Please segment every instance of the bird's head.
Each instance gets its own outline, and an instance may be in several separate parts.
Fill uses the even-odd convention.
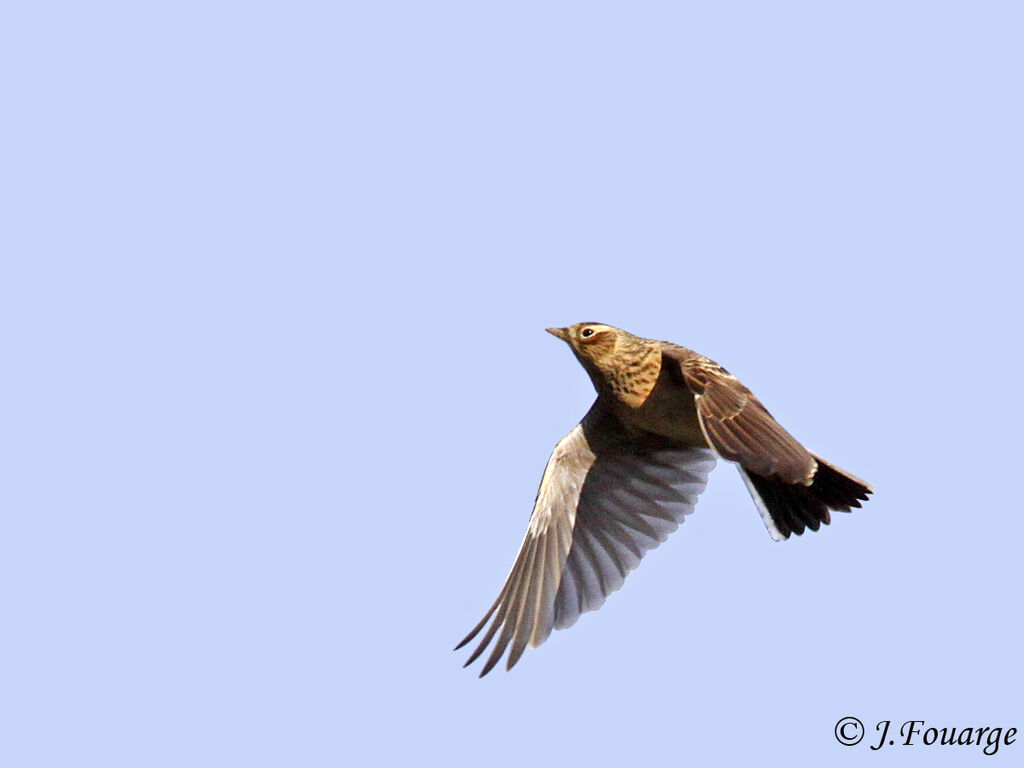
[[[589,322],[577,324],[562,328],[548,328],[547,331],[566,342],[597,384],[597,378],[606,379],[617,372],[625,362],[634,360],[643,356],[649,348],[649,342],[620,329],[600,323]]]
[[[562,328],[548,328],[546,331],[567,342],[581,362],[589,362],[600,367],[601,363],[610,362],[614,355],[618,337],[625,332],[604,324],[590,322],[577,324]]]

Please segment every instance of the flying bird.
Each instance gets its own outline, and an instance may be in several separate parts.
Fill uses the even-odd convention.
[[[602,323],[584,323],[546,330],[566,342],[589,375],[598,397],[581,422],[557,443],[543,474],[525,539],[497,600],[456,650],[467,644],[491,623],[464,666],[471,664],[495,641],[479,676],[489,673],[508,649],[507,670],[514,666],[528,647],[538,647],[554,630],[572,626],[582,613],[600,608],[609,593],[618,589],[646,552],[661,544],[692,511],[718,456],[735,463],[772,538],[778,541],[830,523],[830,510],[849,512],[868,498],[872,486],[809,452],[773,418],[751,391],[715,361],[676,344],[642,338]]]

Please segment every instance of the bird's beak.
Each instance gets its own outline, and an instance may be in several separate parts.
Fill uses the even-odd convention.
[[[551,334],[568,343],[569,338],[568,333],[568,328],[547,328],[546,331]]]

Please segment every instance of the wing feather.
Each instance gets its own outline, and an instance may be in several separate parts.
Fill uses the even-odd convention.
[[[466,664],[473,662],[494,642],[480,676],[488,673],[508,650],[507,669],[518,662],[527,647],[537,647],[549,637],[552,630],[570,627],[582,613],[599,608],[610,593],[621,587],[630,571],[637,567],[645,553],[665,540],[692,510],[714,464],[714,454],[708,449],[686,447],[654,436],[627,433],[614,417],[595,404],[583,421],[558,443],[545,470],[525,538],[500,595],[483,619],[457,647],[465,646],[491,622]]]
[[[746,469],[764,476],[775,476],[786,482],[808,485],[812,482],[817,465],[814,457],[787,431],[780,425],[747,387],[714,361],[678,346],[663,344],[663,355],[675,361],[682,379],[693,395],[701,428],[709,444],[722,457],[738,463]]]

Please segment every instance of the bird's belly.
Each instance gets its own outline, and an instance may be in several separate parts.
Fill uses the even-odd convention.
[[[622,419],[633,426],[653,433],[674,439],[689,445],[706,446],[707,442],[699,423],[694,398],[690,392],[676,388],[666,391],[658,386],[639,408],[630,408],[628,413],[621,414]]]

